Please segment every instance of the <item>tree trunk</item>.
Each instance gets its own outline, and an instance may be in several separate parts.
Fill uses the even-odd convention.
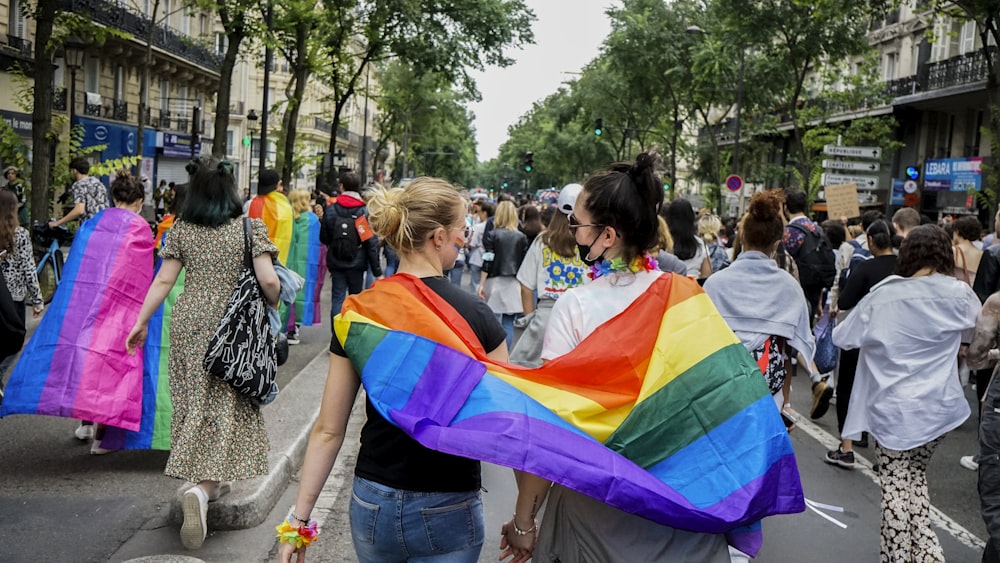
[[[307,45],[309,26],[307,22],[300,22],[296,27],[296,54],[297,62],[294,66],[294,89],[283,117],[284,137],[284,153],[282,157],[281,174],[282,180],[285,186],[291,186],[291,180],[294,173],[295,155],[295,142],[297,134],[297,124],[307,84],[310,74],[310,61],[308,60]]]
[[[241,21],[232,23],[232,28],[226,25],[227,33],[227,46],[220,70],[220,80],[217,93],[212,152],[212,156],[219,159],[226,158],[226,141],[230,115],[229,107],[230,103],[232,86],[232,76],[236,63],[240,45],[246,34],[245,25]],[[267,150],[264,146],[260,150]]]
[[[32,128],[32,170],[30,188],[30,213],[33,221],[46,221],[50,216],[49,202],[51,201],[51,150],[53,145],[49,135],[52,123],[51,119],[53,100],[53,83],[55,67],[52,63],[53,54],[50,44],[56,12],[56,4],[54,0],[39,0],[36,15],[34,76]],[[68,104],[73,104],[74,100],[68,100]]]

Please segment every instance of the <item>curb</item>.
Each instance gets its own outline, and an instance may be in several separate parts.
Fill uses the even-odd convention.
[[[283,389],[273,403],[263,408],[264,419],[270,445],[268,456],[269,471],[267,475],[248,480],[232,482],[231,493],[208,505],[207,523],[210,530],[238,530],[252,528],[262,523],[282,495],[303,460],[310,432],[319,410],[328,367],[328,351],[323,350]],[[193,485],[187,482],[178,489],[170,508],[170,520],[178,525],[182,520],[182,494]]]

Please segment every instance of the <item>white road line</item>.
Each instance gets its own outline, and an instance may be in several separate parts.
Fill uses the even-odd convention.
[[[930,507],[932,524],[947,532],[963,544],[972,549],[982,551],[985,547],[985,542],[977,536],[952,519],[932,504]],[[830,450],[837,448],[840,444],[840,440],[810,421],[807,416],[793,411],[796,418],[796,428],[801,430]],[[872,463],[855,450],[855,471],[862,473],[874,483],[879,486],[878,476],[872,471]]]

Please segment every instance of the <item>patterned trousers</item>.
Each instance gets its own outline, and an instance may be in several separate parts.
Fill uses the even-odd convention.
[[[939,540],[931,528],[930,517],[930,504],[926,476],[927,463],[943,436],[923,445],[906,451],[891,450],[876,444],[876,454],[879,467],[878,474],[882,489],[881,506],[882,513],[881,526],[880,559],[882,563],[944,563],[945,559]]]

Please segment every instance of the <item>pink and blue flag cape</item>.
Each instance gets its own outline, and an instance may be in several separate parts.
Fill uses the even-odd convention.
[[[140,351],[131,357],[125,350],[125,340],[138,315],[153,275],[153,236],[147,223],[137,213],[110,207],[84,223],[77,232],[63,271],[63,277],[49,308],[24,350],[11,375],[0,410],[0,416],[15,414],[40,414],[88,420],[138,432],[142,426],[143,404],[143,365],[145,354]]]
[[[769,515],[800,512],[806,509],[791,441],[756,364],[696,283],[674,274],[661,277],[623,313],[596,330],[571,353],[532,370],[490,360],[467,322],[449,305],[415,277],[398,274],[374,284],[371,290],[349,297],[335,323],[335,333],[361,377],[369,399],[381,415],[428,448],[517,469],[546,478],[615,507],[671,527],[705,533],[725,533],[730,544],[753,556],[762,544],[760,520]]]

